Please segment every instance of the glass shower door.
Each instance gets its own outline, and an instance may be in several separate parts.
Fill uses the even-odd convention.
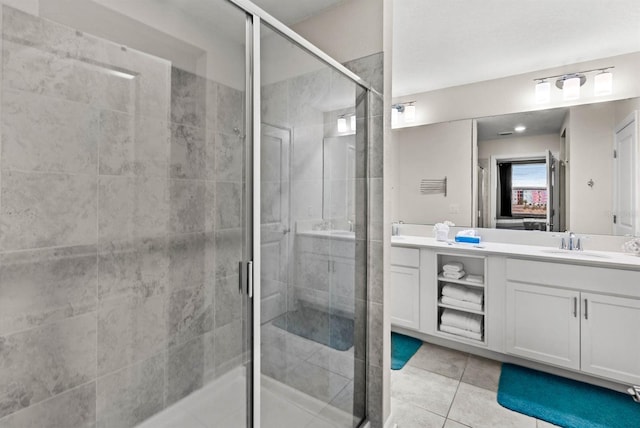
[[[250,258],[250,220],[244,212],[251,187],[244,175],[253,165],[246,165],[246,13],[224,0],[168,0],[113,1],[109,0],[50,0],[38,2],[11,1],[12,7],[0,4],[2,30],[0,200],[0,427],[81,427],[244,427],[248,425],[251,309],[247,295],[240,292],[238,261]]]
[[[261,27],[261,166],[260,170],[261,202],[261,364],[261,414],[261,428],[289,428],[309,426],[344,428],[359,426],[365,416],[366,326],[366,122],[366,91],[344,76],[266,26]]]

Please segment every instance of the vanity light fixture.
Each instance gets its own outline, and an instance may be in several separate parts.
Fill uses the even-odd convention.
[[[550,100],[550,89],[551,87],[550,82],[545,80],[546,79],[541,79],[536,85],[535,89],[535,93],[536,103],[540,104],[544,103],[548,103]]]
[[[613,77],[612,73],[604,69],[600,73],[596,74],[594,78],[594,96],[599,96],[610,95],[612,92]]]
[[[550,101],[550,84],[548,79],[556,79],[555,86],[563,92],[563,99],[566,101],[575,100],[580,98],[580,87],[586,83],[587,79],[587,74],[598,72],[594,77],[594,96],[600,96],[612,94],[612,86],[613,78],[612,74],[609,70],[616,67],[611,66],[601,68],[539,78],[535,78],[535,99],[538,104],[546,103]]]
[[[579,99],[580,95],[580,86],[583,85],[587,78],[583,75],[577,74],[564,76],[556,82],[557,86],[561,87],[563,94],[563,100],[574,100]]]
[[[405,108],[405,115],[404,119],[406,123],[410,123],[415,122],[416,116],[416,108],[413,102],[408,104]]]
[[[340,115],[337,121],[337,130],[340,134],[341,133],[347,132],[347,123],[346,119],[344,115]]]
[[[399,111],[395,106],[392,107],[391,116],[391,121],[392,125],[396,125],[398,123]]]
[[[392,125],[397,125],[401,118],[403,123],[411,123],[415,121],[416,117],[416,110],[415,101],[406,102],[398,103],[392,105]]]
[[[519,125],[514,127],[514,131],[520,133],[524,132],[526,130],[526,126],[522,125]]]

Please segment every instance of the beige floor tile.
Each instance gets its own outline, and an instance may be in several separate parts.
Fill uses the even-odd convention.
[[[469,428],[468,426],[452,420],[451,419],[447,419],[445,423],[444,428]]]
[[[554,428],[558,427],[558,426],[542,420],[537,420],[537,428]]]
[[[335,425],[332,423],[320,417],[316,417],[305,427],[308,428],[338,428],[342,425]],[[350,425],[345,425],[348,426]]]
[[[488,390],[464,383],[461,383],[455,396],[453,404],[449,413],[448,418],[474,428],[536,428],[536,421],[535,419],[507,409],[499,405],[496,399],[496,393]]]
[[[391,397],[399,400],[425,409],[442,416],[446,416],[453,400],[459,382],[451,378],[409,366],[405,366],[398,374],[392,382],[391,389]]]
[[[426,370],[445,376],[459,380],[464,372],[467,361],[468,354],[428,343],[424,343],[415,355],[409,360],[408,365]]]
[[[462,382],[493,391],[497,391],[502,366],[501,362],[480,357],[469,355],[468,361],[463,375],[462,376]]]
[[[428,411],[422,408],[396,399],[391,399],[391,410],[398,428],[442,428],[445,421],[444,417]]]
[[[327,347],[323,347],[309,357],[306,361],[349,379],[354,379],[354,353],[347,351],[340,351]]]

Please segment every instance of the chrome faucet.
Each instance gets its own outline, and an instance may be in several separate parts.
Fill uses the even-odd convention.
[[[571,251],[575,250],[576,251],[581,251],[582,249],[581,243],[581,239],[575,235],[575,233],[568,231],[569,236],[567,240],[563,237],[561,240],[561,244],[560,249],[566,249]]]

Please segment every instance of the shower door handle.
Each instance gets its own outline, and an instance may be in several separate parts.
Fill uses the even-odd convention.
[[[251,298],[253,297],[253,263],[254,262],[250,261],[247,264],[247,289],[248,297]]]
[[[246,285],[246,292],[249,298],[253,297],[253,261],[246,262],[246,271],[245,268],[245,262],[240,261],[238,274],[239,278],[239,290],[240,294],[245,294],[245,283]]]

